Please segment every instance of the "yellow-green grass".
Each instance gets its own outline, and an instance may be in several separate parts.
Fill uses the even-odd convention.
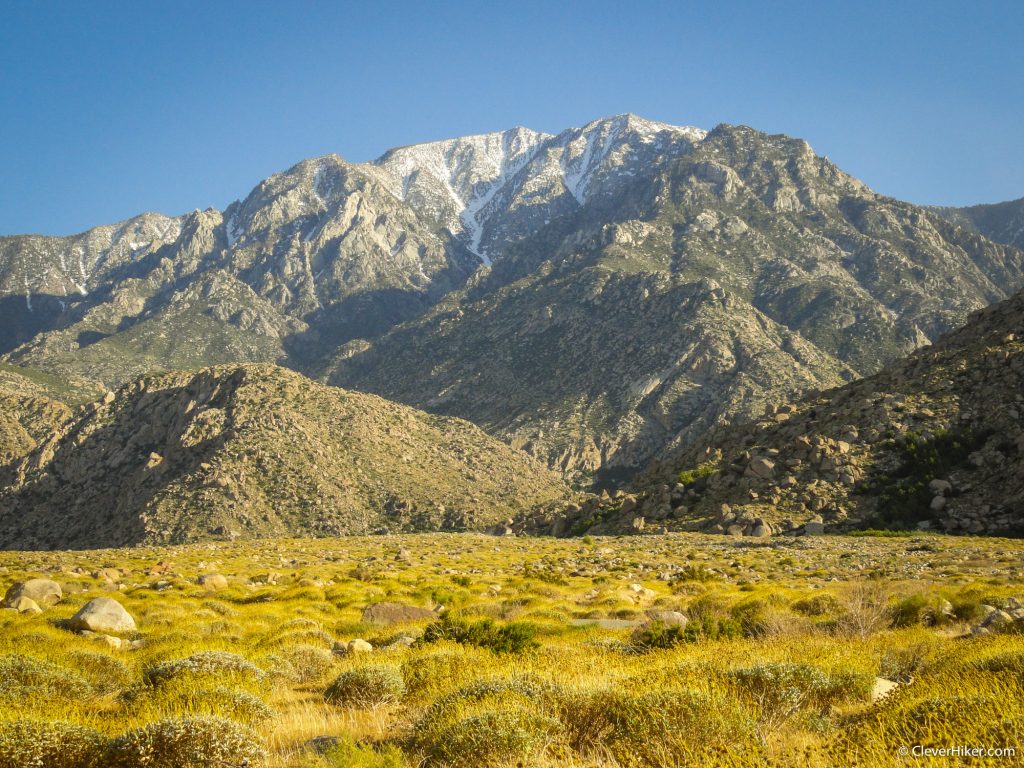
[[[0,680],[0,721],[68,722],[113,739],[168,719],[221,716],[252,730],[271,768],[447,766],[772,766],[900,765],[900,746],[1017,746],[1024,707],[1024,635],[967,636],[982,606],[1024,595],[1024,543],[1005,539],[826,537],[764,542],[675,534],[611,539],[564,540],[445,535],[279,541],[92,552],[0,553],[0,583],[44,575],[65,585],[65,599],[36,617],[0,610],[0,657],[18,673]],[[382,600],[431,607],[442,605],[468,625],[490,620],[495,631],[519,621],[532,627],[532,648],[507,654],[447,640],[386,647],[401,636],[420,637],[428,621],[389,627],[363,624],[362,608]],[[135,618],[143,648],[119,651],[61,627],[92,596],[118,598]],[[703,629],[653,649],[642,645],[630,627],[603,620],[643,621],[654,610],[680,610]],[[872,703],[870,693],[876,675],[904,682],[890,697]],[[331,649],[358,637],[376,646],[371,653],[342,656]],[[196,584],[204,572],[226,575],[230,586],[214,592]],[[340,739],[333,751],[320,756],[303,745],[323,735]],[[96,571],[110,566],[123,573],[113,589]],[[345,694],[329,702],[324,694],[341,675]],[[928,765],[926,758],[906,758],[906,765]]]

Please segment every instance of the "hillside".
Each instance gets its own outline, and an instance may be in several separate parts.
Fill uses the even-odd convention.
[[[954,223],[998,243],[1024,248],[1024,198],[993,204],[986,204],[964,207],[935,207],[935,212]]]
[[[113,389],[149,372],[234,363],[274,362],[348,389],[371,392],[428,411],[464,418],[576,479],[609,483],[632,475],[658,454],[691,442],[710,426],[758,417],[769,405],[866,375],[962,324],[971,312],[1010,295],[1024,280],[1024,252],[950,222],[932,211],[878,195],[797,139],[724,124],[712,130],[667,125],[626,113],[550,135],[523,128],[395,148],[371,163],[351,163],[334,154],[307,160],[267,179],[223,211],[208,209],[176,217],[148,214],[68,238],[29,236],[0,238],[0,351],[6,361],[66,378],[86,378]]]
[[[433,416],[368,395],[322,386],[296,373],[272,366],[235,365],[143,377],[89,406],[16,465],[14,484],[0,491],[0,547],[17,549],[86,548],[273,536],[317,536],[409,530],[482,529],[568,494],[556,475],[464,421]]]
[[[680,520],[682,525],[721,532],[752,533],[758,520],[768,524],[768,531],[792,530],[811,520],[828,528],[884,527],[934,529],[950,532],[1024,534],[1024,292],[1011,298],[974,314],[966,326],[868,378],[780,407],[754,424],[719,429],[710,435],[706,445],[686,449],[661,460],[639,483],[647,495],[641,513]]]

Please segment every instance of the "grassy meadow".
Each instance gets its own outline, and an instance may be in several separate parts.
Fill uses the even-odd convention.
[[[0,767],[242,766],[276,768],[362,768],[514,766],[557,767],[1012,765],[1018,758],[918,757],[899,753],[902,746],[1020,747],[1024,707],[1024,635],[1008,632],[970,635],[989,607],[1011,608],[1024,594],[1024,541],[915,535],[752,540],[691,534],[562,540],[456,534],[274,541],[81,552],[0,552],[0,586],[36,576],[61,582],[65,598],[39,615],[0,610]],[[84,637],[62,626],[91,597],[117,598],[137,621],[136,649],[113,648],[101,637]],[[384,601],[445,610],[413,621],[388,625],[363,622],[364,607]],[[228,585],[198,584],[204,574],[223,574]],[[898,684],[879,699],[878,677]],[[373,651],[349,651],[355,638],[371,643]]]

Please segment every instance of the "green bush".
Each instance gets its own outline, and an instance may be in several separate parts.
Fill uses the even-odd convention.
[[[324,695],[326,700],[337,705],[365,708],[370,708],[387,704],[400,700],[405,693],[404,680],[400,669],[394,665],[361,666],[343,673],[326,689]]]
[[[105,748],[105,740],[97,731],[63,722],[41,722],[16,720],[12,721],[0,721],[0,768],[99,768]]]
[[[707,477],[716,472],[716,465],[714,461],[701,464],[697,468],[681,470],[677,476],[678,482],[686,486],[692,486],[702,478]]]
[[[666,625],[663,621],[655,620],[638,629],[633,638],[634,642],[639,646],[647,650],[664,649],[670,648],[682,643],[692,641],[686,636],[685,627],[677,625]]]
[[[72,671],[53,663],[18,654],[0,656],[0,702],[18,700],[33,697],[41,697],[50,699],[81,700],[94,696],[93,688],[83,677]]]
[[[535,648],[539,645],[535,640],[536,626],[525,622],[514,622],[499,627],[490,619],[484,619],[474,622],[454,616],[446,615],[427,626],[421,639],[424,644],[443,640],[485,648],[497,653],[521,653]]]
[[[906,597],[896,603],[893,609],[892,625],[897,628],[903,628],[917,625],[932,626],[939,626],[949,622],[950,618],[945,615],[941,609],[941,598],[922,594],[915,594]]]
[[[145,671],[144,676],[147,683],[154,686],[159,686],[174,679],[185,678],[193,679],[198,678],[233,679],[259,685],[263,684],[267,678],[266,673],[250,661],[236,654],[219,651],[208,651],[194,654],[185,658],[165,662],[151,667]]]
[[[247,728],[233,721],[217,717],[197,717],[164,720],[129,732],[111,742],[106,757],[106,768],[209,768],[213,766],[225,766],[253,768],[264,763],[266,755],[255,734]]]
[[[796,612],[805,616],[813,617],[832,616],[838,616],[842,611],[842,607],[838,599],[830,594],[825,593],[798,600],[792,604],[792,609]]]

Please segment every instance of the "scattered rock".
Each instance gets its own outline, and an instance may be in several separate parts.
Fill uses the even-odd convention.
[[[882,677],[876,677],[873,687],[871,697],[873,702],[878,702],[890,695],[893,691],[899,687],[899,683]]]
[[[31,579],[26,581],[13,584],[8,590],[3,604],[8,607],[15,607],[15,603],[22,597],[29,598],[39,605],[51,606],[57,604],[63,598],[63,592],[61,587],[57,582],[46,579]]]
[[[204,574],[198,578],[197,583],[206,589],[212,591],[226,589],[229,585],[227,578],[220,574]]]
[[[136,631],[136,624],[133,618],[120,603],[110,597],[99,597],[91,600],[76,613],[68,622],[69,628],[77,630],[86,630],[98,633],[123,633]]]
[[[343,655],[353,655],[372,652],[374,647],[368,642],[362,639],[358,638],[344,643],[335,644],[334,652]]]
[[[37,603],[30,598],[22,596],[12,605],[10,607],[23,614],[41,614],[43,611]]]

